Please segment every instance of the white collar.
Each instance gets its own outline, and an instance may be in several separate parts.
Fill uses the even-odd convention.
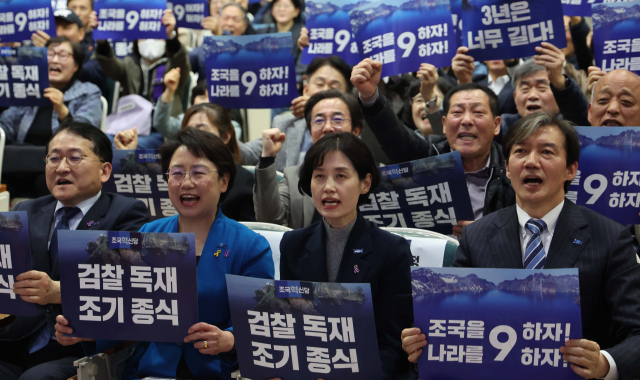
[[[545,223],[547,225],[547,229],[551,236],[553,236],[556,224],[563,207],[565,200],[564,202],[564,198],[561,203],[547,213],[546,215],[541,218]],[[524,236],[526,233],[525,225],[531,217],[523,210],[516,203],[516,209],[521,232]]]
[[[73,207],[77,207],[81,210],[82,216],[85,216],[87,213],[99,198],[101,195],[101,191],[99,191],[96,195],[79,203]],[[60,208],[66,207],[59,200],[56,205],[56,210],[55,208],[54,215],[55,215]]]
[[[499,84],[506,84],[510,79],[509,75],[508,74],[498,77],[496,81],[494,81],[492,75],[490,74],[488,74],[488,83],[489,85],[494,83]]]

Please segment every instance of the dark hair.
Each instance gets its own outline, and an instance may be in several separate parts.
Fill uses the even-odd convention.
[[[311,113],[316,104],[325,99],[337,98],[343,101],[348,107],[350,114],[352,130],[358,126],[362,131],[363,125],[363,119],[364,119],[362,111],[358,102],[354,96],[348,93],[343,93],[342,91],[335,89],[330,89],[315,94],[308,99],[304,108],[304,113],[308,130],[311,131],[311,121],[312,115]]]
[[[226,192],[220,194],[219,202],[223,201],[232,189],[236,173],[236,168],[231,151],[226,146],[221,139],[211,133],[191,128],[184,128],[179,131],[175,139],[167,142],[160,147],[161,162],[163,173],[167,173],[172,157],[178,148],[184,145],[193,156],[205,158],[212,162],[217,168],[219,178],[222,178],[227,172],[230,176]]]
[[[345,80],[346,86],[346,92],[351,93],[353,86],[350,80],[352,68],[342,59],[335,55],[333,55],[325,58],[323,57],[318,57],[313,59],[307,68],[306,73],[307,80],[311,80],[310,79],[316,71],[325,66],[329,66],[341,73]]]
[[[494,118],[500,116],[499,109],[499,101],[497,96],[492,90],[485,86],[480,85],[476,83],[469,83],[465,84],[457,85],[447,92],[443,101],[443,112],[445,116],[447,115],[450,107],[450,100],[453,95],[459,92],[466,91],[470,91],[479,90],[484,92],[487,96],[489,101],[490,109],[491,113]]]
[[[370,203],[369,193],[379,185],[381,177],[373,155],[366,143],[356,136],[350,133],[334,133],[323,136],[320,140],[313,144],[305,156],[304,163],[300,166],[298,188],[301,194],[306,194],[312,197],[311,190],[311,184],[313,172],[316,168],[323,165],[324,158],[331,152],[336,151],[340,152],[348,158],[358,174],[358,178],[361,180],[365,179],[367,174],[371,174],[372,177],[371,186],[368,192],[359,196],[358,205]]]
[[[223,141],[229,137],[228,143],[226,145],[231,152],[234,158],[234,162],[241,165],[242,159],[235,132],[228,110],[216,104],[210,103],[203,103],[191,107],[185,112],[181,127],[182,129],[186,128],[189,121],[192,116],[199,113],[205,114],[208,119],[218,130],[220,137]]]
[[[300,0],[290,0],[295,9],[296,9],[300,10],[299,15],[295,17],[293,21],[295,22],[299,22],[301,20],[302,14],[301,4]],[[277,2],[281,1],[279,0],[273,0],[270,6],[270,13],[272,12]]]
[[[51,38],[46,42],[45,47],[47,48],[52,45],[55,46],[59,45],[63,43],[69,43],[72,49],[72,53],[74,61],[78,66],[77,70],[74,74],[72,78],[71,82],[76,79],[80,74],[82,70],[85,57],[84,51],[80,44],[71,40],[65,36],[57,36]]]
[[[107,162],[111,163],[113,159],[113,154],[111,142],[105,133],[99,128],[91,124],[83,122],[75,121],[67,118],[53,134],[47,145],[46,149],[48,155],[49,149],[49,145],[56,136],[64,132],[76,135],[85,139],[91,142],[91,149],[96,156],[103,162]]]
[[[191,106],[193,106],[195,101],[195,97],[207,95],[207,86],[206,82],[203,81],[199,83],[192,89],[191,96]]]
[[[550,113],[545,111],[538,111],[522,118],[509,128],[503,142],[503,152],[506,164],[508,164],[511,151],[514,145],[522,142],[534,134],[540,128],[550,126],[558,128],[565,137],[564,148],[566,152],[566,166],[567,168],[579,161],[580,153],[580,144],[577,132],[576,132],[572,123],[566,120],[560,119],[559,114]],[[565,181],[564,189],[566,194],[572,181]]]
[[[94,0],[90,0],[89,2],[90,2],[91,9],[93,12],[94,8]],[[69,4],[70,3],[75,0],[68,0],[67,3],[67,8]]]

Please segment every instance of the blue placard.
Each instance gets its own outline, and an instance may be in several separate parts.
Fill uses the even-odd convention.
[[[564,16],[572,16],[591,17],[592,13],[591,6],[596,3],[601,3],[603,0],[561,0]]]
[[[54,18],[51,0],[11,0],[9,1],[0,1],[0,38],[2,42],[21,42],[27,40],[31,40],[31,36],[39,30],[43,31],[52,37],[56,36],[56,26]]]
[[[72,336],[101,339],[167,342],[183,342],[190,327],[199,322],[196,277],[195,234],[167,233],[128,233],[91,230],[78,231],[58,231],[59,260],[61,281],[62,305],[70,326],[75,331]],[[116,242],[126,239],[126,244]]]
[[[36,304],[23,301],[20,296],[16,295],[13,291],[13,285],[18,275],[32,270],[31,256],[28,219],[27,212],[22,211],[18,212],[0,212],[0,314],[6,314],[24,316],[31,316],[36,315]]]
[[[371,204],[359,206],[359,210],[365,218],[376,223],[381,226],[392,227],[405,227],[426,229],[449,235],[452,233],[452,228],[461,220],[474,220],[474,216],[464,174],[460,153],[454,152],[437,156],[380,168],[381,176],[381,183],[370,196]]]
[[[415,324],[427,338],[428,346],[424,347],[418,361],[420,378],[496,380],[580,379],[563,359],[559,350],[567,339],[582,339],[582,328],[578,269],[524,270],[510,269],[448,268],[412,268],[413,307]]]
[[[450,7],[452,15],[452,19],[454,30],[456,37],[456,42],[457,46],[462,46],[462,0],[450,0]]]
[[[608,127],[604,128],[584,127],[577,127],[581,147],[581,151],[577,174],[571,184],[567,197],[577,204],[591,209],[622,224],[640,224],[640,146],[640,127]]]
[[[448,0],[398,0],[369,2],[353,0],[354,3],[363,4],[354,8],[350,13],[352,31],[358,44],[358,49],[361,59],[370,58],[383,63],[382,76],[387,76],[417,71],[421,63],[428,63],[438,67],[450,66],[457,49],[455,33],[452,23],[452,16]]]
[[[304,380],[331,379],[380,380],[382,376],[370,287],[369,284],[352,284],[286,281],[278,281],[237,276],[226,274],[227,286],[239,365],[242,369],[242,376],[252,379],[265,379],[274,378]],[[311,295],[298,296],[301,287],[312,287]],[[289,291],[280,291],[280,287],[289,287]],[[286,297],[278,297],[278,293],[288,293]]]
[[[625,69],[640,75],[640,1],[632,1],[628,2],[606,3],[593,5],[593,37],[595,64],[606,72],[618,69]]]
[[[210,13],[210,9],[207,0],[171,0],[167,2],[168,8],[173,10],[173,12],[176,18],[176,27],[181,27],[195,29],[203,29],[201,24],[205,17],[209,17]]]
[[[295,61],[292,51],[293,44],[291,32],[283,33],[242,36],[214,36],[206,37],[204,47],[206,58],[207,81],[210,101],[227,108],[270,108],[289,107],[293,99],[298,95],[296,87]]]
[[[143,39],[167,39],[166,27],[161,22],[164,10],[168,8],[166,0],[95,0],[94,4],[94,8],[97,13],[99,22],[98,27],[93,30],[93,40],[104,40],[111,39],[115,41]]]
[[[502,59],[509,59],[525,57],[536,55],[535,47],[540,46],[542,42],[548,42],[559,48],[566,48],[566,37],[561,3],[556,0],[470,0],[462,8],[463,36],[463,45],[469,47],[469,54],[478,61]]]
[[[141,200],[148,207],[151,221],[166,217],[178,214],[168,196],[168,186],[162,171],[159,150],[114,150],[112,166],[113,170],[109,179],[103,186],[104,191],[115,193]]]
[[[41,48],[26,46],[16,48],[4,47],[0,48],[0,106],[4,107],[17,106],[51,106],[52,104],[50,100],[44,97],[44,90],[49,87],[49,74],[46,48]]]
[[[309,31],[309,47],[303,50],[301,61],[304,64],[309,64],[315,57],[327,57],[332,55],[336,55],[340,57],[348,64],[353,66],[361,61],[356,41],[352,38],[351,26],[349,12],[356,6],[352,2],[339,0],[316,0],[314,1],[307,1],[305,5],[305,23],[306,27]]]

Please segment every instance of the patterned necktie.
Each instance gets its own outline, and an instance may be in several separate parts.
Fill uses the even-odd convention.
[[[57,231],[62,230],[70,230],[69,221],[81,211],[78,207],[64,207],[59,210],[61,216],[54,230],[49,248],[51,267],[53,269],[58,252],[58,242]],[[51,338],[51,334],[47,323],[33,335],[29,342],[29,353],[31,354],[38,351],[48,345]]]
[[[524,261],[524,269],[540,269],[544,268],[546,252],[545,251],[541,239],[541,233],[547,228],[546,224],[543,220],[531,218],[525,225],[532,233],[532,235],[526,246]]]

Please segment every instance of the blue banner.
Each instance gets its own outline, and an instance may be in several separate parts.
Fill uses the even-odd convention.
[[[73,336],[100,339],[166,342],[183,342],[190,327],[199,322],[196,277],[195,234],[165,233],[128,233],[91,230],[87,231],[58,231],[59,260],[61,281],[62,305],[70,326],[74,331]]]
[[[47,57],[47,49],[28,46],[15,48],[5,47],[0,48],[0,106],[4,107],[17,106],[51,106],[52,104],[50,100],[44,97],[44,90],[49,87],[49,73]]]
[[[579,278],[577,268],[565,269],[538,270],[457,268],[412,268],[413,307],[415,325],[426,335],[428,346],[424,347],[418,361],[420,378],[495,380],[581,379],[563,359],[559,350],[566,340],[582,338]]]
[[[607,3],[593,5],[593,39],[595,64],[606,72],[618,69],[625,69],[640,75],[640,0],[627,2]]]
[[[160,154],[158,150],[114,150],[112,166],[113,170],[109,179],[103,186],[104,191],[115,193],[141,200],[149,208],[151,221],[166,217],[178,214],[168,196],[168,186],[161,167]]]
[[[239,364],[242,369],[242,378],[261,379],[275,378],[303,380],[330,379],[375,380],[382,379],[380,360],[372,303],[370,284],[349,284],[267,280],[230,275],[226,275],[228,292]]]
[[[0,40],[3,42],[21,42],[27,40],[31,40],[31,36],[39,30],[43,31],[52,37],[56,37],[56,26],[54,18],[51,0],[11,0],[9,1],[0,1]]]
[[[352,31],[358,44],[358,49],[361,59],[370,58],[383,63],[382,76],[387,76],[417,71],[421,63],[428,63],[438,67],[450,66],[457,49],[455,34],[452,23],[452,16],[448,0],[396,0],[371,2],[351,0],[359,5],[350,12]]]
[[[469,54],[478,61],[502,59],[509,59],[525,57],[536,55],[535,47],[540,46],[542,42],[548,42],[559,48],[566,48],[566,37],[561,3],[556,0],[470,0],[462,10],[463,31],[463,45],[469,47]]]
[[[164,10],[168,7],[166,0],[95,0],[94,4],[94,8],[97,13],[99,22],[98,27],[93,30],[93,40],[103,40],[112,39],[115,41],[143,39],[167,39],[166,29],[161,22]]]
[[[460,153],[454,152],[437,156],[379,168],[382,176],[381,183],[370,196],[371,204],[359,206],[359,210],[365,218],[385,227],[405,227],[426,229],[448,235],[452,234],[452,228],[461,220],[474,220],[474,216],[464,174]]]
[[[450,7],[452,15],[453,26],[456,37],[456,46],[462,46],[462,0],[450,0]]]
[[[603,128],[585,127],[576,127],[581,145],[581,151],[577,174],[571,184],[567,198],[579,205],[589,208],[621,224],[640,224],[640,147],[640,127],[607,127]]]
[[[603,0],[561,0],[564,16],[572,16],[591,17],[592,13],[591,6],[596,3],[601,3]]]
[[[291,32],[283,33],[242,36],[213,36],[205,38],[204,48],[206,56],[207,81],[210,101],[227,108],[272,108],[289,107],[292,100],[298,96],[296,85],[295,62],[292,52],[293,45]]]
[[[315,57],[327,57],[332,55],[336,55],[340,57],[348,64],[353,66],[360,62],[357,44],[352,38],[351,25],[349,16],[349,12],[354,8],[355,4],[339,0],[316,0],[314,1],[307,1],[305,5],[305,23],[306,27],[309,31],[309,47],[303,50],[301,61],[304,64],[309,64]]]
[[[167,2],[168,8],[173,10],[173,12],[176,18],[176,26],[181,27],[195,29],[203,29],[201,24],[205,17],[210,16],[210,9],[207,0],[171,0]]]
[[[16,295],[13,291],[13,286],[17,276],[32,269],[28,219],[27,212],[21,211],[19,212],[0,212],[0,314],[6,314],[24,316],[32,316],[36,315],[36,304],[23,301],[20,296]]]

